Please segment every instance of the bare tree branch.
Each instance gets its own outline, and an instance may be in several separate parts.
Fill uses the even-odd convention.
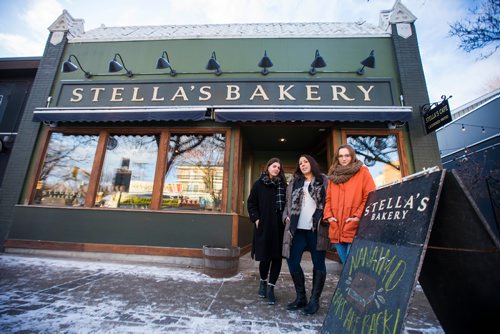
[[[450,26],[449,36],[457,36],[460,40],[459,48],[469,53],[475,50],[487,48],[491,46],[494,49],[485,50],[485,53],[481,53],[480,59],[487,58],[496,52],[500,45],[500,0],[485,0],[477,7],[469,10],[473,18],[467,19],[462,22],[456,22]]]

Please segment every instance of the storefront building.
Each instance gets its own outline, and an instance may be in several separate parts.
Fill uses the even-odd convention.
[[[22,137],[15,145],[14,159],[9,163],[0,211],[2,236],[5,249],[38,249],[140,254],[201,258],[203,245],[240,246],[243,254],[250,249],[252,226],[246,211],[246,200],[250,188],[269,158],[276,156],[283,160],[286,174],[292,175],[301,152],[313,155],[326,173],[336,148],[343,143],[352,143],[380,186],[440,163],[435,134],[426,135],[422,124],[421,107],[429,102],[413,23],[416,19],[398,0],[392,9],[381,13],[379,27],[363,23],[293,23],[99,28],[84,33],[83,23],[64,12],[51,26],[46,48],[19,131]]]
[[[6,169],[17,135],[18,129],[23,113],[37,70],[41,57],[18,57],[14,58],[0,58],[0,189],[1,189]]]

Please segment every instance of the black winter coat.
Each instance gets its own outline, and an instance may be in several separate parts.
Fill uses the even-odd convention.
[[[252,247],[252,259],[255,255],[255,261],[264,261],[274,259],[281,259],[284,225],[282,222],[282,211],[276,211],[276,197],[277,189],[275,185],[267,185],[260,179],[254,183],[247,201],[247,206],[251,221],[255,223],[256,220],[260,219],[258,229],[254,223],[254,229]]]

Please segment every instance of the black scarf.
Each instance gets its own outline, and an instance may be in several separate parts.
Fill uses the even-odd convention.
[[[281,212],[284,210],[286,197],[285,192],[285,186],[281,179],[281,178],[276,177],[278,178],[269,179],[267,173],[263,172],[260,179],[266,186],[275,186],[277,190],[276,195],[276,210],[277,212]]]
[[[298,222],[302,207],[303,197],[303,190],[305,179],[301,177],[294,180],[291,199],[290,222],[290,230],[293,235],[297,228]],[[324,186],[323,179],[319,180],[313,179],[308,187],[308,191],[312,198],[316,204],[316,210],[313,216],[313,229],[314,231],[317,227],[318,220],[322,218],[324,208],[325,198],[325,191]]]

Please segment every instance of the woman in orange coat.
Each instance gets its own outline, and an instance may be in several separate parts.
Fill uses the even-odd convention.
[[[359,224],[369,193],[376,189],[374,181],[368,169],[361,161],[357,159],[355,151],[350,145],[341,145],[338,149],[334,160],[328,172],[328,183],[323,220],[329,223],[329,237],[332,244],[335,244],[336,249],[342,263],[344,264],[350,249],[351,244],[357,232]]]

